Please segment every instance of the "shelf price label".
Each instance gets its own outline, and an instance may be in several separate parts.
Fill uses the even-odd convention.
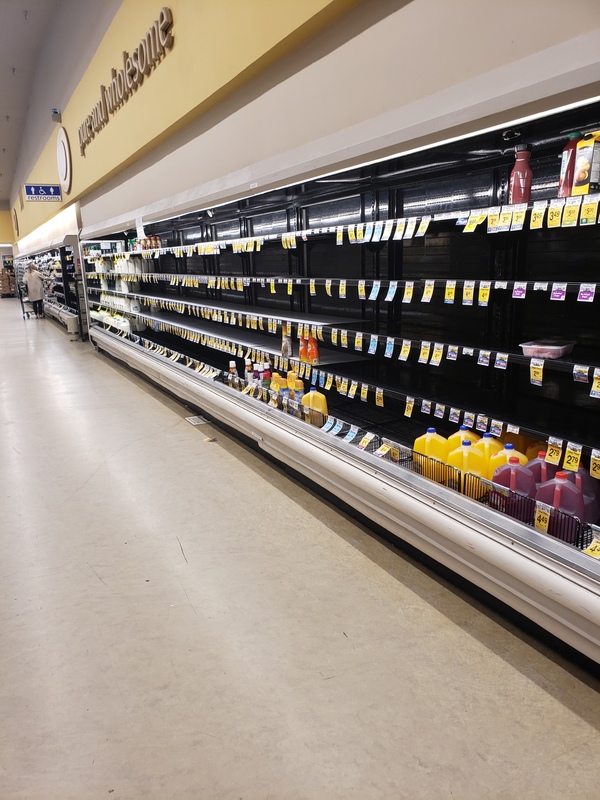
[[[384,357],[391,358],[393,354],[395,343],[394,337],[387,337],[385,349],[384,353]]]
[[[536,500],[535,517],[535,529],[547,534],[549,526],[551,513],[551,506],[540,502]]]
[[[513,206],[503,206],[500,213],[498,225],[498,232],[507,232],[510,230],[512,221],[513,213]]]
[[[338,329],[334,328],[332,328],[331,333],[331,342],[332,344],[337,346],[338,340]]]
[[[445,289],[444,304],[454,304],[455,296],[456,284],[456,280],[447,280]]]
[[[517,204],[512,207],[513,209],[512,221],[510,229],[512,231],[519,231],[523,229],[526,215],[527,207],[527,203],[523,203],[521,204]]]
[[[369,355],[373,355],[376,353],[378,344],[378,337],[376,334],[372,334],[370,338],[368,353]]]
[[[332,296],[331,288],[332,286],[332,280],[327,278],[325,286],[327,295],[330,297]]]
[[[555,282],[553,283],[550,297],[551,300],[560,301],[564,301],[566,297],[567,287],[567,283],[563,282]]]
[[[579,290],[577,300],[579,302],[593,302],[595,298],[596,284],[594,283],[582,283]]]
[[[458,424],[460,420],[460,413],[461,413],[459,409],[452,407],[451,406],[449,413],[449,421],[455,424]]]
[[[398,360],[402,361],[406,361],[408,359],[411,349],[411,344],[412,344],[411,340],[404,339],[402,343],[401,350],[399,355]]]
[[[590,473],[593,478],[600,480],[600,449],[593,449],[591,453],[590,466]]]
[[[329,391],[332,387],[333,381],[333,375],[328,373],[325,385],[325,389]]]
[[[348,334],[347,330],[341,330],[341,344],[343,348],[347,348],[348,346]]]
[[[444,348],[444,343],[435,343],[432,355],[429,364],[435,366],[439,366],[443,356]]]
[[[495,233],[498,231],[498,227],[500,218],[500,207],[489,207],[487,214],[488,224],[487,233]]]
[[[365,450],[371,442],[375,437],[375,433],[368,432],[360,441],[357,447],[361,450]]]
[[[594,368],[592,383],[592,386],[590,392],[590,396],[594,398],[600,398],[600,368]]]
[[[600,539],[594,538],[591,543],[583,552],[588,555],[596,559],[600,559]]]
[[[458,346],[454,345],[448,345],[446,356],[446,360],[456,361],[458,357]]]
[[[547,444],[545,461],[556,466],[560,464],[562,454],[563,440],[555,437],[549,437],[548,444]]]
[[[563,211],[565,204],[565,198],[556,198],[550,201],[550,206],[548,212],[548,222],[547,224],[548,228],[555,228],[560,227]]]
[[[382,241],[386,241],[390,238],[394,224],[394,219],[390,220],[386,220],[385,224],[381,238]]]
[[[336,245],[343,245],[343,226],[337,226],[336,231]]]
[[[380,457],[384,457],[392,449],[390,444],[384,443],[374,452],[374,456]]]
[[[356,239],[355,228],[354,224],[350,224],[352,225],[348,225],[348,237],[350,244],[354,244],[358,241]]]
[[[413,397],[407,397],[406,400],[405,408],[404,412],[404,416],[409,417],[413,416],[412,415],[413,410],[415,401]]]
[[[402,302],[406,304],[410,303],[412,299],[414,291],[414,281],[406,281],[404,291]]]
[[[341,279],[339,285],[339,298],[341,299],[345,299],[346,297],[346,279]]]
[[[463,292],[462,303],[463,306],[472,306],[473,304],[475,283],[474,281],[465,281],[463,288]]]
[[[366,299],[366,281],[364,280],[359,280],[358,287],[358,295],[359,299],[364,300]]]
[[[389,302],[393,301],[397,290],[398,285],[398,281],[392,280],[389,284],[387,293],[384,299],[385,302]]]
[[[425,364],[428,362],[431,348],[431,343],[428,341],[421,341],[421,347],[419,356],[418,363]]]
[[[547,206],[547,200],[542,200],[540,201],[535,201],[532,210],[530,224],[530,229],[541,229],[543,226],[544,218]]]
[[[478,299],[478,306],[484,307],[488,306],[491,288],[491,281],[481,281],[479,286]]]
[[[573,227],[577,226],[582,198],[578,195],[573,197],[568,197],[565,204],[562,219],[562,227]]]
[[[381,240],[383,229],[383,221],[377,221],[375,223],[371,241],[374,242],[378,242]]]
[[[431,215],[427,216],[423,216],[419,225],[416,233],[416,237],[421,237],[425,235],[429,226],[431,219]]]
[[[377,389],[376,387],[376,405],[380,407],[384,407],[384,394],[383,389],[378,387]]]
[[[394,233],[393,240],[402,240],[406,224],[406,219],[399,219],[396,224],[396,228]]]
[[[310,293],[311,297],[316,295],[316,284],[315,279],[311,279],[310,282]]]
[[[585,383],[589,383],[589,367],[585,365],[574,364],[573,369],[573,380],[576,382]]]
[[[366,402],[368,399],[369,385],[364,383],[361,386],[361,390],[360,397],[361,401]]]
[[[356,332],[355,337],[355,350],[360,351],[362,351],[363,345],[363,336],[362,332]]]
[[[472,412],[464,412],[463,422],[464,426],[468,428],[473,428],[475,421],[475,414]]]
[[[288,295],[292,295],[293,291],[293,282],[291,281],[287,281],[287,293]]]
[[[568,442],[567,445],[563,465],[563,469],[575,472],[579,469],[582,451],[582,446],[576,443]]]
[[[356,381],[352,381],[349,388],[348,392],[348,396],[351,400],[355,397],[357,389],[358,389],[358,382]]]
[[[365,237],[364,232],[364,223],[358,223],[356,226],[356,238],[359,243],[363,242]]]
[[[598,216],[598,202],[600,198],[600,195],[596,194],[584,196],[581,208],[580,219],[580,226],[596,224]]]
[[[492,419],[489,432],[495,437],[497,438],[501,436],[503,427],[503,423],[501,421]]]
[[[324,341],[323,330],[323,326],[319,324],[316,331],[318,340],[323,341]]]
[[[275,294],[276,292],[275,280],[270,280],[270,292],[271,294]]]
[[[377,280],[373,284],[368,298],[370,302],[371,301],[375,301],[378,297],[381,285],[381,281]]]
[[[433,295],[435,286],[435,280],[426,280],[421,300],[422,303],[429,303]]]
[[[352,425],[348,431],[343,438],[343,441],[350,443],[353,441],[358,433],[359,427],[356,425]]]
[[[541,386],[543,385],[543,379],[544,359],[532,358],[530,362],[530,382],[532,385]]]
[[[515,282],[513,287],[512,298],[515,299],[523,299],[526,297],[527,287],[527,282]]]
[[[445,414],[445,405],[443,404],[436,403],[434,412],[434,416],[437,418],[443,419]]]
[[[468,219],[467,223],[463,229],[463,233],[469,233],[474,232],[477,226],[479,217],[479,211],[471,211]]]
[[[507,366],[509,357],[509,353],[502,353],[498,352],[495,357],[494,368],[503,370],[507,369]]]

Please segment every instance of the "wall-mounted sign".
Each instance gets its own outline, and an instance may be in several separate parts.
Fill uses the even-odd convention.
[[[69,194],[71,187],[71,176],[72,172],[71,163],[71,155],[69,141],[65,128],[61,127],[58,131],[57,138],[57,153],[56,151],[58,175],[61,187],[65,194]]]
[[[61,185],[55,185],[25,184],[25,200],[31,202],[61,202],[62,200]]]
[[[131,54],[124,50],[122,56],[122,69],[118,70],[114,68],[111,71],[111,79],[107,86],[100,85],[100,98],[78,129],[81,156],[85,156],[86,148],[95,135],[105,127],[109,120],[129,99],[143,82],[144,78],[149,75],[154,67],[160,63],[167,51],[172,48],[174,40],[172,31],[173,19],[171,10],[167,7],[163,7],[158,16]]]

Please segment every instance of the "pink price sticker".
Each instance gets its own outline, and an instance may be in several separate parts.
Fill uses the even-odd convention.
[[[522,299],[526,297],[527,286],[526,282],[515,282],[513,289],[512,296],[515,299]]]
[[[564,301],[566,297],[567,283],[553,283],[550,298],[551,300],[560,301]]]

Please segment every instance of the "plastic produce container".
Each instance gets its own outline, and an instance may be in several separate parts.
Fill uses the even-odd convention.
[[[524,356],[547,359],[556,359],[568,354],[571,352],[576,342],[573,341],[553,339],[541,339],[523,343],[519,345],[522,348]]]

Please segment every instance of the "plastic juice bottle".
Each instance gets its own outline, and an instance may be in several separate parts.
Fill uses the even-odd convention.
[[[568,480],[573,483],[581,489],[584,497],[584,522],[593,524],[597,522],[600,516],[600,509],[598,485],[599,481],[591,477],[589,472],[585,467],[580,466],[577,472],[566,471]]]
[[[315,387],[311,387],[310,391],[304,395],[301,402],[305,413],[305,418],[307,417],[310,424],[321,427],[325,424],[328,413],[327,401],[325,395],[318,391]],[[306,410],[309,410],[307,415]]]
[[[319,349],[317,341],[315,337],[311,336],[308,340],[307,349],[307,361],[312,365],[317,367],[320,363],[320,358]]]
[[[304,395],[304,382],[300,379],[296,379],[294,383],[294,401],[300,404],[302,402]]]
[[[577,147],[578,142],[582,139],[582,135],[579,131],[569,134],[569,139],[562,152],[558,191],[557,197],[569,197],[572,193]]]
[[[531,460],[526,464],[526,468],[531,472],[535,479],[537,489],[542,484],[555,477],[556,473],[560,470],[558,466],[545,462],[546,454],[546,450],[540,450],[537,455],[537,457]]]
[[[228,382],[229,386],[237,386],[237,380],[238,376],[236,364],[235,360],[231,360],[229,363],[228,376]]]
[[[554,478],[541,485],[536,493],[535,499],[553,507],[558,510],[577,518],[583,520],[585,513],[584,497],[582,490],[569,480],[566,472],[558,471]],[[548,528],[548,533],[552,535],[558,535],[566,541],[575,541],[577,529],[575,525],[569,526],[565,521],[552,516]]]
[[[460,446],[451,451],[447,458],[447,463],[451,466],[458,468],[463,474],[467,473],[472,474],[478,477],[485,477],[487,468],[484,454],[473,446],[471,440],[465,439]]]
[[[463,441],[468,440],[472,442],[473,444],[479,441],[480,437],[465,426],[460,426],[459,430],[452,434],[448,437],[449,453],[461,445]]]
[[[445,462],[448,456],[449,451],[448,440],[444,437],[437,433],[435,428],[431,427],[426,429],[426,433],[417,438],[414,442],[413,448],[415,452],[440,461]]]
[[[262,388],[268,390],[271,384],[271,377],[270,364],[265,363],[261,366],[263,367],[261,384]]]
[[[512,443],[507,443],[502,450],[491,456],[489,461],[487,478],[488,477],[491,481],[497,468],[505,464],[509,463],[509,460],[512,456],[518,458],[520,463],[525,466],[528,462],[526,455],[516,450]]]
[[[537,441],[528,446],[524,451],[529,461],[535,459],[541,451],[546,451],[547,446],[546,442]]]
[[[484,433],[481,439],[474,443],[473,447],[483,453],[486,461],[486,465],[489,464],[490,457],[504,448],[501,442],[489,433]]]
[[[302,362],[306,362],[308,359],[308,342],[306,338],[302,337],[300,340],[299,353],[299,360]]]
[[[529,145],[525,144],[519,144],[515,148],[516,161],[510,176],[508,204],[523,203],[530,201],[533,174],[530,165],[531,149]]]
[[[527,448],[532,441],[528,439],[522,434],[517,434],[509,432],[505,432],[499,439],[505,444],[509,443],[513,445],[518,452],[526,453]],[[543,448],[545,450],[545,444]]]
[[[245,359],[245,368],[244,377],[247,383],[252,381],[253,375],[253,367],[251,359]]]
[[[254,385],[259,386],[261,385],[262,378],[261,371],[261,364],[255,363],[254,365],[252,381]]]
[[[494,474],[493,482],[511,490],[516,494],[498,498],[499,508],[510,516],[523,522],[531,523],[535,506],[522,498],[534,499],[537,489],[535,479],[527,467],[522,465],[517,457],[511,457],[508,463],[497,468]]]

